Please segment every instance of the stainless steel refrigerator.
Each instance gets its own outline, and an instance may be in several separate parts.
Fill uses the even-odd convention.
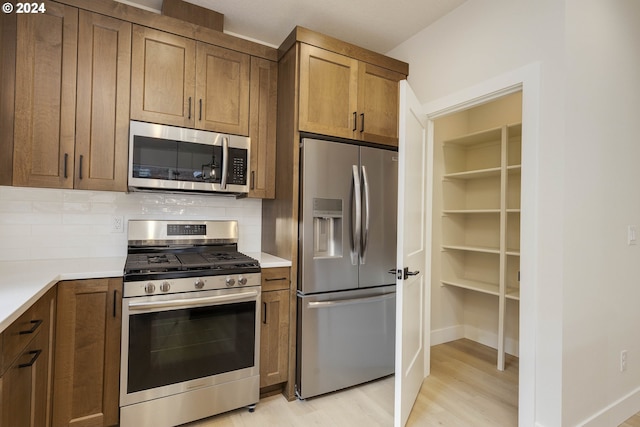
[[[395,286],[397,195],[397,151],[305,138],[301,145],[300,219],[299,226],[297,365],[296,392],[299,398],[307,398],[359,384],[394,373],[395,335]]]

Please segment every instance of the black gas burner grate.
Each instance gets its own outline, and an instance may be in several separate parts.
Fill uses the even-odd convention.
[[[210,275],[237,274],[246,271],[247,273],[259,271],[260,267],[258,261],[239,252],[235,251],[216,252],[202,251],[169,250],[169,252],[135,253],[129,253],[125,265],[125,277],[131,277],[139,275],[143,275],[148,278],[156,274],[166,276],[173,273],[177,276],[183,276],[187,273],[194,272],[201,275],[205,274]]]

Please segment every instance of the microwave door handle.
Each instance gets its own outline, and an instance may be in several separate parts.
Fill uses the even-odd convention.
[[[225,191],[227,183],[228,165],[229,158],[228,155],[228,139],[230,139],[226,136],[222,138],[222,146],[223,150],[222,155],[222,168],[220,186],[221,189]]]

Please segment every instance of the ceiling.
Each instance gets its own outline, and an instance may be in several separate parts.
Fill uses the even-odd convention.
[[[191,3],[214,10],[224,15],[224,31],[233,35],[258,41],[275,47],[279,46],[297,24],[310,29],[377,52],[384,54],[466,1],[466,0],[270,0],[187,0]],[[161,10],[162,0],[119,0],[128,3],[157,11]]]

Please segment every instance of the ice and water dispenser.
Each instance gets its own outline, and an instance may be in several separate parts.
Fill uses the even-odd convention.
[[[314,258],[329,258],[342,257],[342,238],[343,204],[341,199],[333,199],[313,198],[313,228]]]

